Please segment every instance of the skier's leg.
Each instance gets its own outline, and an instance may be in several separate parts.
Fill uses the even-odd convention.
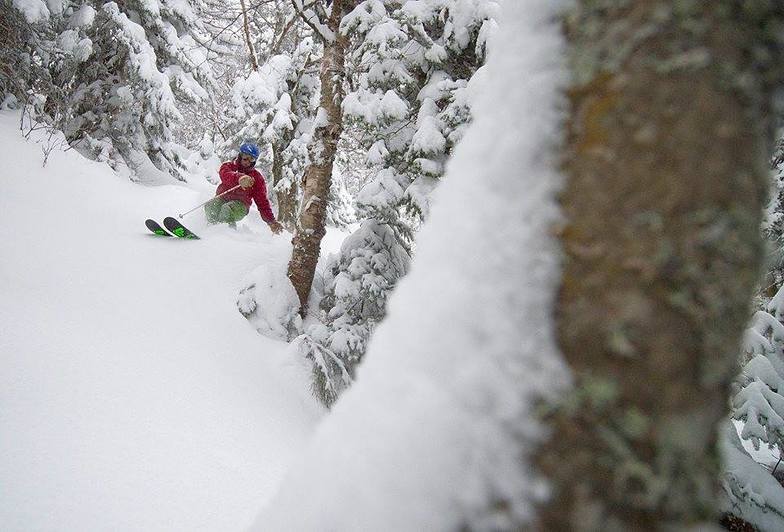
[[[240,220],[246,216],[248,212],[248,207],[243,203],[236,200],[228,201],[221,207],[220,216],[220,220],[227,223],[232,227],[236,227],[236,222]]]
[[[225,203],[219,197],[208,203],[204,206],[205,213],[209,224],[216,224],[222,222],[220,218],[221,209]]]
[[[230,221],[234,222],[236,223],[242,219],[248,214],[249,210],[247,206],[243,203],[239,201],[232,201],[227,203],[229,210]]]

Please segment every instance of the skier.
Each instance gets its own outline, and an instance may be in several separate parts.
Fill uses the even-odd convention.
[[[239,185],[238,189],[216,198],[205,206],[205,210],[209,223],[227,223],[233,227],[248,214],[252,200],[256,203],[262,218],[268,225],[271,231],[276,234],[282,232],[282,225],[276,221],[266,194],[266,184],[264,178],[260,172],[254,168],[259,154],[259,147],[252,143],[244,143],[240,146],[238,157],[233,161],[223,163],[219,170],[221,182],[216,191],[216,195]]]

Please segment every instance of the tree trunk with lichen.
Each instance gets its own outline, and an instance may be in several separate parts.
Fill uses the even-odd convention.
[[[325,233],[326,215],[334,161],[338,142],[343,131],[342,104],[345,93],[343,86],[345,79],[345,52],[348,42],[347,36],[340,33],[339,28],[343,15],[354,5],[354,0],[334,0],[326,26],[334,33],[334,39],[325,41],[320,70],[321,89],[320,106],[316,119],[317,123],[313,140],[309,147],[311,162],[305,171],[303,182],[303,196],[295,235],[292,241],[293,249],[288,271],[288,276],[299,297],[302,311],[304,315],[320,251],[320,244]]]
[[[575,83],[569,93],[570,102],[564,170],[567,180],[561,199],[567,221],[560,236],[565,253],[562,284],[556,309],[559,344],[575,376],[575,387],[547,419],[553,430],[550,442],[543,445],[536,461],[553,486],[552,499],[539,510],[540,530],[647,530],[719,520],[715,513],[720,459],[717,452],[718,424],[726,418],[730,379],[736,374],[742,329],[749,316],[751,297],[761,270],[762,250],[759,226],[768,185],[771,89],[779,74],[774,69],[779,49],[761,27],[783,19],[782,8],[760,2],[757,11],[743,11],[747,3],[730,1],[678,3],[634,0],[610,7],[583,0],[565,19]]]

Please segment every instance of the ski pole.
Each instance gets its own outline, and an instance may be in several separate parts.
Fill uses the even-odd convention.
[[[241,184],[227,190],[222,193],[217,195],[201,204],[184,213],[177,215],[181,219],[186,215],[196,210],[210,202],[222,196],[239,188],[240,188]]]

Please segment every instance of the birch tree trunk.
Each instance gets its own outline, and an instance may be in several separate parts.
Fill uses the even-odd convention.
[[[563,279],[557,307],[559,344],[575,375],[575,389],[550,419],[553,439],[540,450],[539,465],[554,487],[553,499],[539,512],[541,530],[650,530],[714,519],[718,480],[717,426],[726,416],[729,382],[736,372],[741,333],[749,316],[751,296],[761,270],[762,250],[759,225],[768,186],[767,156],[771,130],[771,87],[779,78],[780,50],[766,29],[784,21],[780,4],[754,2],[754,10],[733,1],[675,3],[640,0],[610,4],[582,0],[566,22],[576,83],[572,88],[562,204],[568,221],[561,236],[565,252]]]
[[[320,70],[321,90],[320,107],[316,119],[317,124],[313,140],[309,148],[312,163],[306,168],[303,183],[303,196],[296,232],[292,240],[293,249],[288,271],[288,276],[300,299],[302,313],[304,314],[319,256],[321,240],[325,234],[326,212],[337,145],[343,130],[342,115],[342,105],[345,94],[343,86],[345,79],[345,52],[348,42],[347,36],[340,33],[339,28],[343,16],[354,4],[356,0],[335,0],[326,23],[327,28],[334,34],[334,38],[325,40]]]

